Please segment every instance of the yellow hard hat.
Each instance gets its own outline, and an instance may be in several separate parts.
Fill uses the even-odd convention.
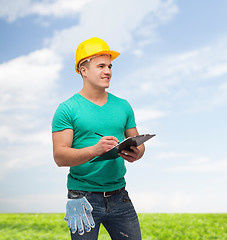
[[[111,56],[111,60],[113,60],[119,56],[120,54],[120,53],[115,51],[111,51],[107,43],[103,40],[99,38],[95,37],[94,37],[80,43],[76,51],[75,61],[76,59],[75,68],[76,72],[79,73],[79,63],[83,60],[90,57],[97,55],[100,55],[107,54]]]

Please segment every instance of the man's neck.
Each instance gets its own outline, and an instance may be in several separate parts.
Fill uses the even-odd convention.
[[[108,98],[108,93],[104,90],[106,89],[102,90],[98,90],[88,91],[84,88],[78,93],[82,96],[88,100],[96,104],[101,106],[105,104],[107,102]]]

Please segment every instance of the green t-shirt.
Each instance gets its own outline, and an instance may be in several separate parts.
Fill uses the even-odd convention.
[[[123,141],[125,130],[135,127],[136,125],[133,111],[129,103],[125,100],[108,93],[108,100],[106,104],[102,106],[96,105],[77,93],[66,101],[60,104],[55,113],[52,123],[52,132],[61,131],[65,129],[72,129],[74,133],[73,139],[72,148],[80,149],[86,147],[95,145],[101,138],[94,133],[96,132],[106,136],[115,136],[119,141]],[[93,191],[111,191],[122,188],[126,185],[124,177],[126,170],[124,160],[120,157],[116,159],[91,163],[87,162],[78,166],[70,167],[68,178],[67,186],[70,190]]]

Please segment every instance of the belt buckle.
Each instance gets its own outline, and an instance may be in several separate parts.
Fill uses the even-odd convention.
[[[107,194],[107,192],[103,192],[103,195],[106,199],[106,197],[110,197],[111,195],[112,194]]]

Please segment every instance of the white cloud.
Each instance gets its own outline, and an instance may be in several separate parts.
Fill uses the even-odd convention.
[[[152,109],[148,107],[143,107],[145,108],[135,109],[134,110],[136,118],[136,122],[140,123],[143,122],[151,120],[156,119],[163,117],[166,113],[165,113],[161,111]]]
[[[139,0],[132,1],[128,0],[124,1],[117,0],[115,1],[99,0],[91,2],[84,8],[81,11],[79,24],[70,28],[55,32],[55,36],[47,41],[46,39],[46,44],[51,46],[51,48],[61,52],[63,54],[67,54],[74,53],[78,44],[84,40],[94,36],[100,37],[107,41],[112,49],[122,52],[129,50],[132,45],[138,50],[135,52],[141,54],[142,43],[149,44],[152,40],[154,35],[156,35],[156,27],[172,19],[176,14],[178,10],[175,1],[170,0],[166,1],[156,0],[144,0],[142,4]],[[146,27],[146,36],[139,32],[140,29]],[[133,41],[133,36],[134,34],[140,37],[140,41]]]
[[[31,15],[44,16],[65,17],[74,16],[81,13],[81,22],[83,27],[89,23],[91,31],[95,27],[96,31],[100,28],[100,33],[103,32],[102,26],[106,26],[105,31],[112,29],[117,33],[117,29],[125,28],[131,31],[137,27],[138,27],[137,31],[140,35],[147,36],[155,35],[153,29],[157,27],[159,22],[164,23],[168,22],[178,11],[177,7],[174,0],[160,1],[162,0],[151,0],[153,1],[144,0],[142,5],[140,1],[136,0],[132,2],[128,0],[123,1],[93,0],[53,0],[55,1],[47,0],[38,1],[26,0],[15,1],[13,0],[0,0],[0,18],[6,19],[9,23],[15,21],[19,18],[23,18]],[[153,12],[154,14],[151,18],[151,16],[140,26],[141,20],[142,22],[149,12]],[[116,17],[109,17],[111,13]],[[95,21],[91,21],[91,19],[95,19]],[[126,36],[130,39],[130,35]],[[107,38],[108,34],[106,34]]]
[[[27,169],[31,169],[38,166],[44,166],[46,167],[53,163],[54,163],[52,153],[51,129],[46,126],[51,125],[51,119],[49,119],[50,122],[39,126],[40,127],[47,128],[42,130],[34,128],[30,129],[26,129],[26,122],[24,126],[20,124],[12,127],[10,121],[8,129],[12,128],[11,131],[5,131],[3,126],[3,132],[1,132],[0,141],[2,147],[0,150],[0,161],[1,165],[0,174],[0,180],[4,179],[10,170],[11,173]],[[30,121],[32,121],[34,117],[30,116]],[[26,115],[26,113],[22,114]]]
[[[51,148],[51,138],[49,137],[50,140],[48,144],[43,144],[43,142],[38,139],[36,139],[36,141],[31,142],[29,137],[27,136],[29,139],[26,143],[22,142],[23,143],[19,142],[18,145],[19,146],[15,146],[11,145],[0,151],[1,159],[1,164],[0,177],[2,177],[8,173],[8,171],[12,171],[32,168],[33,167],[45,165],[47,166],[49,161],[51,161],[52,157]],[[42,140],[45,142],[48,140],[44,139]]]
[[[60,0],[57,0],[53,1],[48,1],[38,2],[33,4],[31,10],[31,14],[38,14],[42,16],[48,16],[63,17],[67,17],[68,15],[72,15],[78,12],[86,5],[92,1],[93,0],[63,0],[65,1]]]
[[[152,157],[155,159],[159,159],[157,160],[161,159],[166,160],[173,159],[177,159],[188,158],[193,156],[193,154],[184,153],[170,152],[165,152],[158,154]]]
[[[226,159],[220,160],[215,159],[215,160],[209,157],[205,156],[198,156],[194,153],[171,152],[170,152],[165,152],[154,155],[152,158],[156,161],[165,160],[172,165],[165,168],[164,169],[165,172],[201,172],[205,173],[210,172],[223,172],[227,171],[227,161]],[[178,160],[180,160],[180,164]]]
[[[134,193],[130,194],[133,202],[137,211],[140,212],[181,212],[185,212],[187,208],[192,202],[192,196],[189,197],[189,193],[186,197],[184,193],[170,193],[172,194],[165,193],[145,192],[137,192],[139,193]]]
[[[6,19],[8,22],[12,22],[17,20],[18,18],[22,18],[26,17],[30,15],[47,16],[62,17],[75,16],[75,14],[79,12],[85,5],[92,1],[92,0],[53,0],[55,1],[47,0],[38,1],[26,0],[15,1],[13,0],[0,0],[0,18]]]
[[[197,103],[198,99],[202,97],[201,95],[195,93],[200,89],[207,90],[207,85],[210,86],[209,90],[213,90],[212,94],[208,94],[210,98],[205,100],[203,106],[206,109],[205,105],[210,106],[215,106],[215,104],[220,104],[223,100],[226,104],[226,94],[224,94],[226,90],[226,83],[222,80],[218,89],[214,88],[216,79],[227,75],[227,45],[225,40],[225,44],[219,39],[217,41],[207,46],[191,51],[178,54],[163,56],[156,58],[155,61],[151,60],[145,60],[143,66],[130,72],[124,80],[122,84],[122,88],[127,90],[126,86],[130,85],[130,92],[134,97],[149,96],[157,97],[162,96],[170,96],[169,100],[171,100],[178,96],[184,97],[184,101],[189,97],[191,102],[192,93],[195,97]],[[141,83],[138,85],[138,79],[141,79]],[[205,89],[204,88],[205,83],[207,84]],[[222,38],[226,40],[226,37]]]
[[[221,83],[217,88],[217,91],[215,93],[212,98],[212,100],[210,104],[210,107],[213,107],[225,104],[227,104],[227,82],[223,82],[225,83]]]
[[[205,173],[210,172],[226,172],[227,170],[227,159],[221,160],[213,160],[206,157],[198,157],[200,158],[191,159],[187,164],[170,167],[165,169],[166,172],[201,172]]]
[[[11,109],[22,108],[34,108],[39,101],[45,102],[47,95],[49,98],[49,95],[54,88],[55,84],[54,81],[58,78],[62,65],[61,59],[56,53],[51,50],[47,49],[42,49],[37,51],[33,52],[26,56],[22,56],[0,65],[0,102],[1,106],[0,111]]]
[[[22,0],[18,1],[10,0],[0,0],[0,17],[7,20],[9,22],[15,21],[18,18],[22,17],[27,14],[28,8],[30,7],[31,1],[29,0]]]
[[[22,213],[20,212],[27,213],[41,213],[39,212],[58,213],[65,212],[66,197],[64,192],[56,194],[47,194],[49,193],[42,194],[26,195],[8,198],[6,197],[0,199],[0,205],[5,207],[3,208],[0,207],[0,212],[3,213]],[[41,211],[39,210],[42,209]]]
[[[5,175],[8,170],[22,169],[44,164],[47,159],[51,159],[51,134],[50,127],[51,121],[48,117],[55,101],[55,95],[54,93],[56,85],[55,81],[58,79],[60,70],[62,69],[62,60],[54,51],[47,49],[43,49],[33,52],[26,56],[22,56],[0,65],[0,111],[1,115],[0,138],[0,142],[3,147],[0,152],[1,170],[1,175]]]
[[[212,194],[208,191],[199,194],[180,192],[163,193],[157,192],[132,192],[130,195],[137,212],[141,213],[141,212],[173,213],[217,213],[226,212],[226,207],[225,200],[226,196],[219,196],[216,194]]]

